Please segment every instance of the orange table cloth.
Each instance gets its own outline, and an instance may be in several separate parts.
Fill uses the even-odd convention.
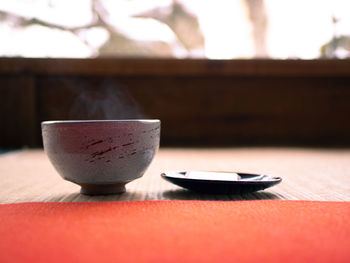
[[[83,203],[25,203],[0,205],[0,262],[158,262],[337,262],[350,262],[350,202],[287,201],[269,200],[267,201],[158,201]]]

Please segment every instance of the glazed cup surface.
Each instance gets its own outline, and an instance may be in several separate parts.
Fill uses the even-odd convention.
[[[73,182],[82,186],[81,192],[87,194],[109,194],[125,192],[125,184],[142,176],[150,164],[159,148],[160,134],[160,120],[111,120],[101,121],[97,120],[95,121],[50,121],[42,122],[42,134],[44,147],[45,151],[51,162],[59,174],[66,180]]]

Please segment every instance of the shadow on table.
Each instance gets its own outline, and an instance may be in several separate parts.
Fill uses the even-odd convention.
[[[162,193],[158,193],[157,195],[147,194],[135,191],[128,191],[122,194],[110,195],[101,195],[95,196],[83,195],[78,192],[53,196],[47,199],[40,201],[51,202],[95,202],[118,201],[133,201],[156,200],[200,200],[223,201],[228,201],[251,200],[264,200],[285,199],[282,197],[266,191],[262,191],[246,194],[236,195],[204,194],[198,193],[184,189],[177,189],[175,190],[169,190]]]
[[[203,200],[224,201],[228,201],[251,200],[270,200],[281,199],[281,197],[272,193],[262,191],[246,194],[236,195],[204,194],[198,193],[183,189],[177,189],[175,190],[169,190],[163,193],[164,199],[173,200]]]
[[[98,202],[119,201],[141,200],[142,200],[143,197],[141,193],[135,192],[127,192],[122,194],[108,195],[100,195],[92,196],[81,194],[78,192],[75,193],[58,195],[52,197],[48,200],[44,200],[50,202]]]

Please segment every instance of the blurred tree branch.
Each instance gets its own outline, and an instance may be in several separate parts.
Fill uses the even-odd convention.
[[[132,17],[145,18],[151,18],[156,20],[162,23],[167,25],[174,33],[179,41],[188,51],[204,49],[205,42],[204,37],[200,29],[200,28],[197,16],[188,10],[181,2],[177,0],[173,0],[169,6],[156,7],[150,10],[137,14]]]
[[[252,25],[255,54],[256,57],[267,57],[268,55],[266,44],[267,21],[267,17],[264,0],[244,0],[248,10],[248,15]]]
[[[337,51],[340,51],[338,50],[342,49],[349,54],[350,52],[350,36],[346,36],[345,35],[341,36],[338,36],[334,37],[328,42],[321,46],[320,50],[321,56],[321,57],[326,58],[338,58]]]
[[[0,20],[8,20],[14,23],[15,26],[21,27],[25,27],[33,25],[40,25],[46,27],[68,31],[74,33],[80,30],[85,29],[91,28],[99,25],[99,21],[93,22],[89,24],[81,26],[74,27],[70,27],[57,24],[46,21],[36,18],[28,18],[15,14],[9,12],[1,11],[0,10],[0,15],[1,19]]]

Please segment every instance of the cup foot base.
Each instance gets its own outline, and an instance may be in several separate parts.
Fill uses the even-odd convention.
[[[126,191],[125,184],[127,183],[119,183],[117,184],[80,184],[81,188],[80,193],[86,195],[104,195],[121,194],[125,192]]]

